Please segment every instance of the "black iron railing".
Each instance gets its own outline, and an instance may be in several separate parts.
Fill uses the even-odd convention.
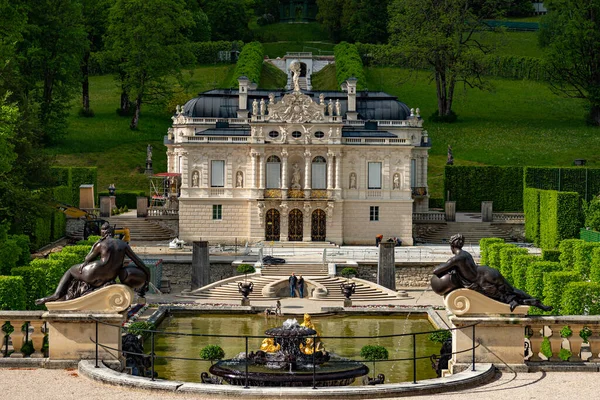
[[[472,371],[475,371],[476,364],[475,349],[480,345],[475,343],[475,328],[478,323],[456,328],[442,329],[411,333],[370,336],[323,336],[317,335],[305,336],[313,339],[312,370],[313,389],[317,389],[317,377],[315,357],[317,340],[336,339],[345,340],[366,339],[375,340],[385,338],[412,337],[412,357],[380,360],[351,359],[356,362],[369,363],[412,361],[413,373],[413,384],[417,384],[417,360],[430,359],[434,356],[440,357],[469,352],[472,352]],[[151,361],[151,380],[155,381],[155,359],[194,361],[209,361],[201,358],[180,357],[172,356],[160,356],[155,354],[155,338],[156,334],[164,335],[198,337],[229,338],[243,339],[245,343],[245,388],[249,388],[249,374],[248,367],[249,363],[248,350],[249,339],[264,339],[265,335],[256,336],[252,335],[201,334],[163,331],[148,329],[136,329],[136,332],[141,332],[149,334],[151,347],[149,354],[126,351],[104,345],[98,342],[98,324],[121,328],[127,332],[127,328],[97,320],[90,315],[91,319],[95,321],[96,327],[96,338],[89,338],[95,345],[95,367],[99,368],[100,357],[99,352],[99,347],[119,353],[145,357],[149,357]],[[459,351],[421,356],[417,356],[417,336],[446,331],[464,330],[472,328],[472,347]],[[330,363],[341,362],[346,362],[347,360],[329,360]]]

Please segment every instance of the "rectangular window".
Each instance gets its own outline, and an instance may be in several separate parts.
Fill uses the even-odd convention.
[[[326,189],[327,187],[326,181],[327,171],[327,163],[316,163],[312,162],[312,180],[311,185],[313,189]]]
[[[410,176],[411,188],[413,188],[417,186],[416,167],[416,159],[411,159],[410,170]]]
[[[370,206],[370,221],[379,221],[379,206]]]
[[[221,220],[222,218],[222,205],[213,205],[213,220]]]
[[[279,189],[281,186],[281,164],[278,162],[266,162],[266,188],[271,189]]]
[[[368,162],[368,189],[381,189],[381,162]]]
[[[211,160],[211,187],[224,187],[225,169],[225,160]]]

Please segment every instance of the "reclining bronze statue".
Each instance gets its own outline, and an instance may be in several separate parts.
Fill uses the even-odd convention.
[[[464,288],[476,291],[492,299],[509,305],[511,312],[519,305],[535,306],[545,311],[551,311],[553,307],[544,305],[541,301],[520,290],[513,287],[501,274],[498,270],[484,265],[477,265],[470,253],[463,250],[464,238],[462,234],[457,234],[452,236],[450,240],[451,250],[454,256],[445,263],[441,264],[434,269],[431,281],[432,290],[438,294],[445,295],[456,289]]]
[[[101,226],[101,238],[92,246],[83,263],[74,265],[63,275],[54,294],[44,298],[38,299],[35,303],[39,305],[58,300],[69,300],[80,297],[94,290],[114,283],[118,277],[121,283],[137,290],[142,297],[148,289],[150,278],[150,272],[141,259],[137,256],[126,242],[113,238],[110,224],[106,223]],[[124,266],[125,255],[131,259],[135,266]]]

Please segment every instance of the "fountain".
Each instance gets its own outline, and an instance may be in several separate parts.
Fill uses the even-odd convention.
[[[264,339],[259,350],[248,354],[240,353],[235,359],[219,361],[209,369],[210,373],[222,378],[228,383],[234,385],[295,387],[302,386],[344,386],[353,383],[355,378],[366,375],[369,371],[368,367],[359,362],[339,357],[326,351],[319,338],[318,332],[314,328],[309,315],[305,314],[303,323],[299,324],[295,319],[287,319],[282,326],[270,329],[264,332],[268,337]]]

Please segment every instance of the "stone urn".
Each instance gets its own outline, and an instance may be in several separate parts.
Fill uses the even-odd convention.
[[[341,292],[345,297],[344,302],[344,307],[350,307],[352,304],[350,297],[355,293],[356,284],[353,282],[349,283],[342,283],[340,284]]]
[[[238,292],[242,294],[243,297],[242,302],[243,305],[248,305],[249,301],[248,297],[251,292],[252,294],[253,288],[253,282],[239,282],[238,285]]]

